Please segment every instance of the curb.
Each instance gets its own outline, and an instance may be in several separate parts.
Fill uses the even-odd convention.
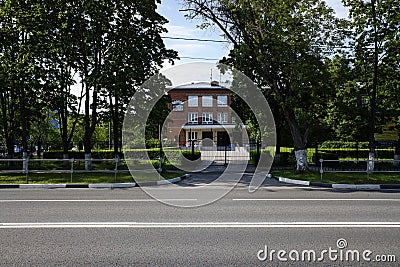
[[[138,187],[151,186],[168,185],[180,182],[181,181],[184,179],[188,178],[191,175],[187,174],[182,175],[182,176],[170,179],[157,181],[151,182],[138,183],[137,185]]]
[[[361,184],[357,185],[351,184],[332,184],[320,182],[313,182],[300,180],[292,179],[276,176],[270,176],[280,182],[285,183],[298,185],[311,186],[328,188],[339,189],[348,189],[360,191],[367,190],[373,190],[378,191],[376,190],[395,189],[400,189],[400,184]]]
[[[139,183],[110,183],[88,184],[0,184],[0,189],[41,189],[47,189],[68,188],[83,188],[102,189],[125,188],[130,188],[144,186],[155,186],[172,184],[177,183],[189,177],[189,173],[178,177],[166,180],[163,180],[138,184]]]

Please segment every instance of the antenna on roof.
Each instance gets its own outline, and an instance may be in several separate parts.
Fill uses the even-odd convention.
[[[214,81],[213,80],[212,67],[210,70],[210,82]]]

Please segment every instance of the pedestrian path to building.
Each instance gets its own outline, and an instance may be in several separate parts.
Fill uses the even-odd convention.
[[[179,182],[179,186],[200,186],[209,184],[215,181],[226,169],[225,165],[212,164],[207,168],[203,171],[191,173],[189,177]],[[248,165],[246,169],[242,174],[241,179],[238,184],[241,185],[249,185],[253,175],[255,171],[255,167],[252,165]],[[263,185],[270,185],[277,186],[282,185],[278,180],[272,179],[265,179]],[[222,185],[222,183],[215,183],[215,185]]]

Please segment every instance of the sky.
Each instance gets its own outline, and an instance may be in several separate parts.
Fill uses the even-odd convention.
[[[183,8],[182,6],[182,0],[162,0],[161,5],[158,6],[158,12],[166,18],[169,22],[165,26],[169,32],[162,35],[166,37],[175,37],[220,40],[224,40],[219,29],[211,29],[203,30],[196,27],[200,22],[186,19],[183,12],[178,11]],[[215,63],[223,57],[228,55],[231,46],[227,43],[220,43],[166,39],[165,37],[164,41],[167,48],[176,50],[181,58],[181,60],[175,62],[175,64],[180,64],[196,62],[204,62]],[[347,8],[344,8],[340,0],[326,0],[327,4],[335,10],[337,16],[341,18],[347,17],[348,13]],[[171,64],[165,63],[163,69],[164,70],[170,68]]]

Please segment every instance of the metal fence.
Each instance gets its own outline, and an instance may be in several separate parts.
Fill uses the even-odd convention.
[[[253,160],[257,161],[257,160],[262,152],[260,144],[254,143],[245,143],[243,142],[234,144],[222,145],[218,145],[208,144],[200,140],[190,140],[187,146],[180,147],[181,150],[192,151],[193,156],[196,151],[200,151],[200,159],[206,161],[211,161],[215,164],[224,164],[240,162]]]
[[[400,160],[347,160],[329,160],[319,159],[319,172],[321,175],[321,181],[324,173],[332,172],[341,173],[364,173],[368,176],[373,173],[400,173]]]
[[[21,174],[25,175],[25,182],[29,184],[29,174],[36,173],[51,173],[55,174],[66,173],[70,174],[70,181],[72,184],[74,180],[73,178],[75,173],[114,173],[114,179],[116,183],[118,173],[130,171],[126,168],[121,168],[121,166],[124,161],[118,157],[114,159],[92,159],[88,160],[82,159],[34,159],[29,158],[21,159],[0,159],[0,174]],[[86,160],[95,163],[107,163],[101,167],[94,165],[91,170],[84,170]],[[47,165],[42,163],[47,162]]]

